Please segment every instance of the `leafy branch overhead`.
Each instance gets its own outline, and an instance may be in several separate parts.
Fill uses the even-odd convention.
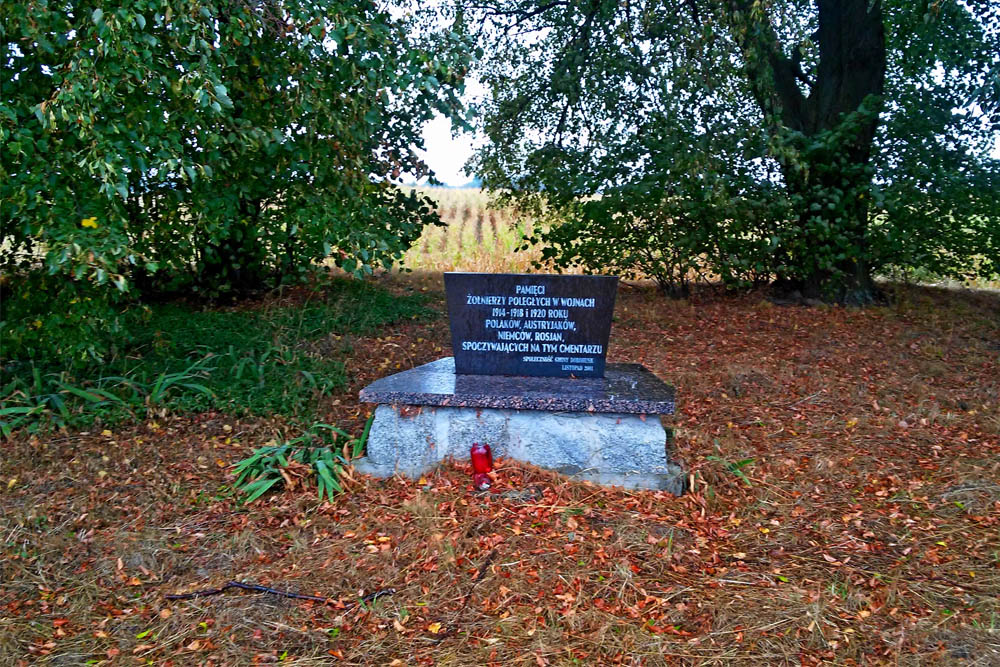
[[[484,182],[552,226],[533,238],[558,265],[654,277],[666,291],[684,292],[692,278],[720,277],[729,284],[779,283],[813,297],[862,304],[876,297],[872,277],[891,270],[929,271],[959,279],[1000,273],[1000,161],[992,156],[1000,123],[1000,86],[994,57],[1000,50],[1000,15],[994,2],[815,1],[683,0],[490,2],[461,3],[464,24],[488,49],[478,72],[490,92],[481,102],[482,126],[489,139],[473,161]]]
[[[429,200],[392,185],[403,174],[428,174],[420,155],[422,125],[437,112],[465,124],[460,96],[470,51],[455,32],[412,35],[407,24],[373,2],[222,1],[197,3],[131,0],[110,6],[78,1],[42,8],[33,2],[2,3],[3,75],[0,97],[0,139],[4,144],[0,181],[5,220],[0,235],[0,271],[39,271],[58,276],[77,321],[66,327],[88,342],[60,342],[62,332],[45,316],[1,317],[19,340],[49,339],[55,356],[98,357],[107,350],[93,333],[116,326],[115,298],[122,293],[226,295],[299,280],[317,262],[326,260],[360,277],[399,259],[427,224],[438,222]],[[41,299],[48,287],[33,282],[20,286],[16,298]]]

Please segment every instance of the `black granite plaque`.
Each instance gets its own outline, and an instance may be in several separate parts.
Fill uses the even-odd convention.
[[[604,377],[606,355],[618,278],[610,276],[527,274],[497,274],[448,272],[444,273],[456,374],[567,377]]]

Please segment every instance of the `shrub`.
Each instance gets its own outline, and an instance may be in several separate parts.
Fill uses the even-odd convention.
[[[211,297],[239,294],[301,280],[316,263],[328,261],[359,277],[396,261],[435,217],[429,200],[392,184],[404,173],[423,175],[421,127],[436,111],[463,123],[460,90],[469,49],[453,32],[411,39],[406,24],[369,0],[256,3],[127,0],[108,7],[73,1],[58,4],[15,2],[2,4],[3,78],[0,88],[0,199],[4,224],[0,233],[0,270],[7,275],[46,272],[47,287],[23,292],[43,313],[58,288],[70,291],[51,320],[15,313],[7,323],[16,352],[36,359],[49,340],[48,357],[100,357],[110,352],[94,329],[118,326],[117,293],[194,292]]]

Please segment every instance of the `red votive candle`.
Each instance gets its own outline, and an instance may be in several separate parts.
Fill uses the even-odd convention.
[[[492,455],[490,447],[485,444],[474,443],[469,451],[474,472],[478,474],[485,474],[491,472],[493,467]]]
[[[479,491],[484,491],[490,488],[491,482],[489,475],[485,473],[475,473],[473,477],[474,488]]]

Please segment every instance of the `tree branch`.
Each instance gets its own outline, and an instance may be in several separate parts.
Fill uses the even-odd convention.
[[[232,588],[267,593],[292,599],[312,601],[323,603],[337,603],[338,601],[331,598],[300,594],[271,588],[257,584],[248,584],[234,581],[230,581],[218,588],[200,590],[182,594],[168,594],[163,597],[169,600],[182,600],[221,594]],[[373,600],[386,595],[391,595],[395,593],[395,589],[389,588],[373,592],[360,598],[355,602],[344,603],[344,608],[348,609],[359,604]]]
[[[806,115],[807,99],[799,89],[796,80],[804,77],[798,64],[784,57],[777,34],[770,20],[759,6],[755,9],[749,0],[730,0],[725,4],[733,31],[743,56],[753,95],[765,117],[780,117],[781,122],[790,128],[801,131],[806,130]],[[760,19],[753,16],[757,13],[761,14]]]

